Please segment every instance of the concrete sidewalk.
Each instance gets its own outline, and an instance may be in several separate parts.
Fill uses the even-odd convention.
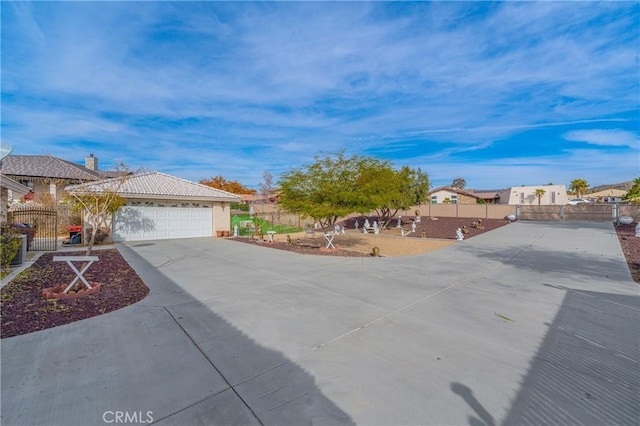
[[[151,289],[150,295],[136,305],[92,319],[2,341],[2,424],[31,424],[110,424],[119,412],[138,423],[181,424],[510,424],[537,423],[632,424],[640,423],[640,336],[640,288],[632,281],[611,224],[518,222],[430,254],[397,258],[343,258],[304,256],[218,239],[198,239],[145,242],[118,247]]]

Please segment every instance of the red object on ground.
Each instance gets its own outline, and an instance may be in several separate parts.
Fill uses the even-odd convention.
[[[82,226],[68,226],[66,227],[69,232],[81,232],[82,230]]]

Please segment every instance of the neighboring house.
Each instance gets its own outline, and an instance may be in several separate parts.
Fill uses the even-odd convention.
[[[23,196],[29,193],[30,189],[26,186],[19,183],[4,175],[0,173],[0,223],[5,223],[7,219],[7,210],[9,202],[9,193],[11,193],[13,197],[18,196]]]
[[[242,203],[247,204],[259,204],[274,203],[278,203],[280,199],[280,193],[275,191],[269,196],[262,194],[239,194],[242,198]]]
[[[48,155],[9,155],[2,160],[0,172],[4,175],[38,193],[49,193],[59,200],[64,199],[64,190],[66,186],[113,177],[121,172],[103,171],[98,170],[98,159],[91,154],[85,159],[85,166]]]
[[[264,203],[268,202],[268,200],[267,196],[260,194],[240,194],[242,203],[247,204],[253,204]]]
[[[540,185],[538,186],[524,186],[507,188],[499,193],[499,204],[520,205],[538,205],[538,198],[536,195],[536,190],[541,189],[545,191],[540,200],[540,205],[565,205],[568,201],[565,185]]]
[[[487,204],[498,204],[500,199],[500,190],[475,190],[471,189],[467,191],[472,193],[478,199],[483,200]]]
[[[71,186],[65,189],[70,192],[100,192],[104,190],[117,190],[118,194],[127,200],[125,207],[118,211],[112,221],[111,231],[112,241],[132,241],[216,236],[217,231],[230,232],[231,223],[230,202],[240,202],[241,196],[159,172],[151,172],[126,177],[118,188],[118,179],[111,179]]]
[[[430,204],[440,204],[444,203],[457,204],[476,204],[478,197],[473,193],[469,191],[448,186],[444,186],[435,189],[429,192],[427,200]]]
[[[585,197],[597,200],[598,203],[615,203],[622,202],[624,197],[627,193],[627,191],[618,189],[606,189],[608,190],[599,191],[594,193],[586,194],[585,193]]]

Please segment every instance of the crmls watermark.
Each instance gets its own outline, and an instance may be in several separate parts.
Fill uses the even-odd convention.
[[[154,421],[153,416],[153,411],[147,411],[145,412],[141,411],[105,411],[102,416],[103,422],[109,424],[149,424]]]

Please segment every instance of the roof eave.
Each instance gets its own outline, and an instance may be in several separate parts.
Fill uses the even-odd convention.
[[[151,199],[193,201],[215,201],[232,202],[241,201],[241,197],[230,197],[218,196],[214,197],[198,196],[188,195],[184,196],[178,195],[149,194],[135,194],[127,193],[125,194],[119,194],[121,197],[129,199],[135,198],[144,199]]]
[[[15,181],[9,178],[2,174],[1,181],[1,186],[19,194],[20,195],[24,195],[30,192],[30,188]]]
[[[184,196],[180,195],[147,194],[124,193],[118,193],[119,196],[126,199],[146,199],[163,200],[186,201],[208,201],[231,202],[237,202],[241,201],[241,197],[226,197],[220,196],[212,197],[188,195]],[[90,194],[95,194],[97,191],[80,191],[72,189],[70,192],[76,194],[81,194],[85,193]]]

